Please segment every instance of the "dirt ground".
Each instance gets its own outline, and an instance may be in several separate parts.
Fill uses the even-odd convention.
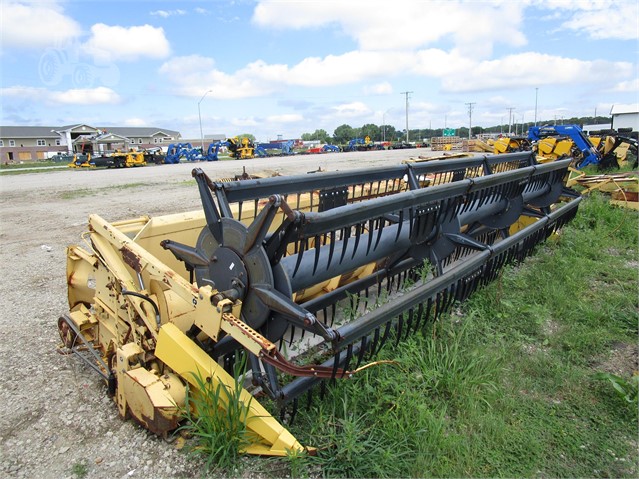
[[[337,170],[400,164],[401,160],[420,155],[438,155],[425,149],[315,155],[234,161],[153,166],[116,170],[64,170],[0,176],[0,281],[0,461],[0,475],[19,478],[71,478],[86,467],[87,478],[153,478],[196,477],[202,474],[199,466],[171,444],[154,436],[130,421],[122,421],[99,376],[74,357],[58,354],[57,318],[66,311],[65,247],[81,242],[80,235],[85,230],[89,214],[96,213],[111,221],[146,215],[150,216],[200,209],[199,194],[191,181],[191,169],[199,166],[212,178],[231,177],[242,172],[244,166],[249,174],[266,170],[287,174],[304,173],[318,169]]]

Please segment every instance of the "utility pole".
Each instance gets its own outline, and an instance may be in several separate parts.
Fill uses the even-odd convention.
[[[509,125],[508,132],[509,136],[511,134],[512,118],[512,112],[515,108],[514,107],[510,107],[509,109],[508,107],[509,113]]]
[[[406,142],[409,143],[409,135],[408,116],[409,96],[409,94],[414,93],[411,91],[407,91],[399,93],[405,95],[405,100],[406,130]]]
[[[469,128],[468,139],[472,138],[471,137],[472,127],[472,117],[473,105],[477,103],[475,102],[470,102],[468,103],[464,103],[468,106],[469,122]]]

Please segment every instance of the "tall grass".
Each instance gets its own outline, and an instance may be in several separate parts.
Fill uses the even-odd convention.
[[[207,470],[214,468],[225,470],[230,470],[237,467],[240,453],[249,443],[247,423],[250,404],[243,404],[240,399],[243,388],[242,379],[245,372],[245,360],[234,363],[234,383],[230,389],[220,383],[216,384],[199,372],[193,374],[197,387],[194,391],[188,388],[185,404],[181,414],[184,423],[179,429],[195,440],[190,449],[191,453],[203,458]]]
[[[394,359],[400,366],[370,368],[350,381],[337,381],[322,401],[299,413],[293,431],[303,443],[320,447],[317,458],[306,458],[306,474],[330,477],[472,477],[505,476],[635,477],[638,471],[636,413],[626,400],[634,392],[625,390],[623,398],[608,382],[596,378],[616,346],[637,344],[639,282],[637,275],[639,215],[635,212],[611,207],[604,196],[594,195],[583,202],[578,217],[523,264],[506,268],[498,280],[475,294],[460,310],[395,346],[392,340],[380,352],[381,359]]]

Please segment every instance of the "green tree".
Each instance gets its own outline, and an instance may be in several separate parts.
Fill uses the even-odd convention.
[[[381,141],[380,127],[374,124],[364,124],[360,129],[360,133],[362,138],[369,136],[372,141]]]
[[[335,144],[344,144],[348,143],[351,139],[355,138],[354,129],[350,125],[344,124],[337,127],[334,131],[333,135],[333,139]]]
[[[395,141],[398,136],[398,135],[397,131],[395,127],[390,125],[383,125],[380,129],[380,137],[382,140],[389,141]]]
[[[254,135],[252,134],[246,133],[242,133],[244,134],[238,134],[237,136],[240,140],[243,138],[248,138],[251,142],[255,142],[256,139]]]
[[[300,136],[303,141],[311,141],[318,140],[324,143],[329,143],[331,139],[330,135],[323,129],[318,129],[311,133],[305,133]]]

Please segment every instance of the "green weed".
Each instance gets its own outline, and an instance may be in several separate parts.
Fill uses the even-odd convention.
[[[607,381],[610,383],[613,389],[622,400],[631,405],[635,411],[639,405],[639,375],[635,374],[628,379],[609,373],[600,372],[595,375],[595,379]]]
[[[205,378],[198,372],[193,374],[198,388],[193,392],[188,387],[185,405],[180,415],[185,421],[184,425],[179,429],[195,439],[195,445],[190,448],[190,452],[198,456],[204,457],[206,469],[210,470],[213,466],[228,470],[238,467],[240,454],[243,448],[250,443],[247,427],[247,423],[250,404],[243,404],[240,399],[243,389],[242,380],[246,365],[245,359],[236,362],[234,369],[235,382],[230,390],[221,384],[214,386],[210,378]]]
[[[82,479],[87,476],[88,472],[88,466],[83,462],[77,462],[75,463],[74,463],[71,470],[72,474],[76,476],[77,478]]]

